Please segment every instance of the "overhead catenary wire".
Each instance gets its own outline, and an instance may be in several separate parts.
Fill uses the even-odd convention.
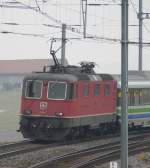
[[[57,19],[56,18],[51,16],[47,13],[41,10],[40,11],[38,7],[33,7],[29,5],[23,3],[19,1],[14,0],[13,2],[12,0],[12,4],[16,6],[15,7],[19,6],[20,7],[23,9],[29,9],[34,10],[34,11],[39,13],[51,20],[56,24],[52,25],[54,24],[42,24],[45,26],[55,28],[61,28],[62,22],[61,20]],[[98,41],[100,41],[108,43],[120,43],[120,39],[114,38],[110,38],[102,36],[90,34],[87,34],[87,38],[91,40]],[[67,25],[67,30],[71,31],[72,33],[81,35],[84,33],[74,25]],[[137,45],[139,43],[137,42],[130,42],[132,43],[128,42],[133,45]],[[10,23],[12,22],[8,23],[8,25],[13,25],[13,24],[17,26],[17,24],[17,23]],[[149,43],[145,43],[144,46],[149,46]],[[83,25],[76,25],[80,27]],[[23,34],[27,34],[29,33],[25,33]],[[129,1],[133,2],[131,0]],[[20,24],[18,24],[18,25],[22,25]],[[36,2],[38,2],[37,0]],[[10,4],[9,2],[8,4]],[[3,3],[2,5],[4,5]]]
[[[134,11],[138,17],[138,12],[135,6],[135,5],[132,0],[130,0],[130,2],[134,10]],[[150,31],[144,22],[143,25],[145,29],[149,34],[150,32]]]
[[[38,9],[41,10],[37,1],[38,0],[35,0],[35,2],[37,6]]]
[[[0,32],[0,33],[5,34],[11,34],[18,35],[29,36],[38,37],[45,38],[45,35],[44,34],[40,34],[26,33],[16,32],[4,30],[3,30],[1,31]]]
[[[19,4],[23,5],[20,7],[25,7],[25,9],[29,9],[36,10],[38,13],[39,11],[39,10],[33,7],[30,7],[30,6],[18,1],[14,1],[18,4]],[[74,32],[82,34],[82,32],[73,27],[71,30],[71,26],[68,26],[68,30],[69,29]],[[61,21],[54,18],[50,16],[50,18],[48,15],[49,19],[53,19],[51,20],[55,22],[58,24],[62,24],[62,22]],[[47,14],[41,11],[43,13],[40,13],[45,15]],[[107,18],[102,18],[105,19]],[[109,20],[110,22],[110,19]]]
[[[16,2],[18,4],[22,5],[22,6],[26,8],[24,9],[30,9],[34,11],[39,13],[52,21],[59,25],[62,25],[63,24],[61,20],[57,20],[57,19],[51,16],[45,12],[42,12],[44,11],[38,9],[34,7],[32,7],[29,5],[23,3],[19,1],[13,1]],[[91,38],[93,36],[93,40],[94,39],[97,37],[99,41],[100,39],[103,40],[105,39],[105,41],[111,41],[113,42],[118,40],[116,38],[116,40],[114,39],[97,36],[93,35],[95,36],[92,35],[90,34],[89,33],[87,38]],[[76,33],[82,35],[83,33],[83,32],[76,28],[71,26],[67,26],[67,27],[66,29],[74,33]]]

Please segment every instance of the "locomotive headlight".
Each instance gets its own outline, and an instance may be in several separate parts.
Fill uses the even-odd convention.
[[[55,116],[60,117],[64,116],[63,115],[63,112],[55,112]]]
[[[32,111],[28,109],[26,111],[25,109],[23,113],[26,115],[31,115],[32,113]]]

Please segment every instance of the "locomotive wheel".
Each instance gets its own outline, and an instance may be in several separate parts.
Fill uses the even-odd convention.
[[[49,140],[53,140],[57,141],[66,140],[68,135],[70,134],[71,130],[71,128],[57,128],[55,129],[50,129],[52,130],[48,131],[48,134]]]
[[[87,126],[85,127],[77,127],[71,128],[69,134],[68,133],[67,139],[72,140],[80,138],[87,137],[89,134],[89,130]]]

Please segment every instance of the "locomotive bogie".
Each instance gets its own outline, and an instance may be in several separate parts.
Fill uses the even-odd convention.
[[[114,127],[116,129],[118,125],[117,125],[115,120],[115,116],[110,115],[108,116],[95,116],[89,117],[91,116],[79,118],[58,118],[52,117],[54,118],[40,117],[36,117],[22,116],[21,119],[20,123],[21,127],[20,126],[21,132],[22,132],[24,137],[27,138],[43,140],[62,140],[70,136],[71,137],[75,137],[76,133],[77,135],[79,131],[78,129],[80,128],[80,131],[85,129],[86,128],[87,133],[96,130],[98,130],[100,134],[101,134],[107,131],[113,130]],[[70,134],[71,132],[72,134],[72,135]]]

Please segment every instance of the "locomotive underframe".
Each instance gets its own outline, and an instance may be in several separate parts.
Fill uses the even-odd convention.
[[[106,130],[113,129],[117,125],[115,117],[116,117],[115,114],[111,114],[109,115],[87,116],[78,118],[69,118],[49,117],[45,117],[27,116],[23,115],[21,116],[20,125],[20,130],[25,138],[28,138],[42,140],[60,140],[64,139],[68,136],[75,136],[73,135],[77,133],[76,132],[72,130],[77,130],[77,128],[84,128],[85,131],[97,129],[99,129],[99,131],[100,133],[105,131]]]

